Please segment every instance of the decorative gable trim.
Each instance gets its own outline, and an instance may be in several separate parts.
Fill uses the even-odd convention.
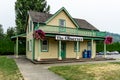
[[[72,17],[64,7],[62,7],[62,8],[58,10],[55,14],[46,21],[45,24],[49,23],[49,22],[57,16],[60,12],[64,11],[70,19],[75,25],[78,29],[79,27],[79,26],[74,20]]]

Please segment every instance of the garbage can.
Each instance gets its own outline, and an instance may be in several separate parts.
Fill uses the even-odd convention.
[[[87,50],[84,50],[83,53],[83,58],[87,58]]]
[[[87,50],[87,58],[91,58],[91,50]]]

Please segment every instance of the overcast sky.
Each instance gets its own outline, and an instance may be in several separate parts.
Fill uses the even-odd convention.
[[[86,20],[97,28],[102,31],[107,31],[120,34],[120,0],[47,0],[48,4],[51,6],[50,13],[54,14],[56,11],[62,7],[65,7],[72,17],[77,18],[84,19]],[[5,32],[6,32],[7,28],[13,26],[14,28],[15,24],[15,17],[14,4],[16,0],[2,0],[0,3],[0,24],[2,24]]]

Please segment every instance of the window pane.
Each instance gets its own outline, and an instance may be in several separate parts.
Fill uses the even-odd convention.
[[[32,40],[30,40],[29,43],[29,51],[32,51]]]
[[[49,41],[46,40],[42,41],[42,43],[41,50],[44,51],[48,51],[48,42]]]
[[[75,42],[74,45],[74,51],[77,51],[77,42]]]
[[[30,19],[29,24],[29,32],[32,31],[32,21]]]
[[[29,51],[29,41],[27,41],[27,45],[28,43],[27,47],[27,51]]]
[[[88,50],[91,50],[91,42],[88,42]]]
[[[47,40],[44,40],[43,43],[43,45],[47,45]]]
[[[59,26],[65,26],[65,20],[60,19],[59,22]]]

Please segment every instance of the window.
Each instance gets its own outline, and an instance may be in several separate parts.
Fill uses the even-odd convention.
[[[91,50],[91,42],[89,42],[87,43],[88,47],[87,46],[88,50]]]
[[[30,19],[29,26],[29,30],[31,33],[32,29],[32,21]]]
[[[32,40],[29,40],[29,44],[28,45],[29,47],[29,51],[32,51]]]
[[[65,28],[66,24],[65,26],[65,20],[61,19],[59,21],[59,27],[60,25],[59,30],[61,32],[66,32],[66,26]]]
[[[74,42],[74,52],[77,52],[77,42]],[[78,42],[78,53],[80,50],[80,42]]]
[[[41,46],[41,51],[43,52],[47,52],[48,50],[48,40],[43,40]]]
[[[27,31],[29,34],[29,27],[28,25]]]
[[[65,27],[65,20],[61,19],[59,21],[59,26]]]
[[[27,51],[29,51],[29,41],[27,41]]]

